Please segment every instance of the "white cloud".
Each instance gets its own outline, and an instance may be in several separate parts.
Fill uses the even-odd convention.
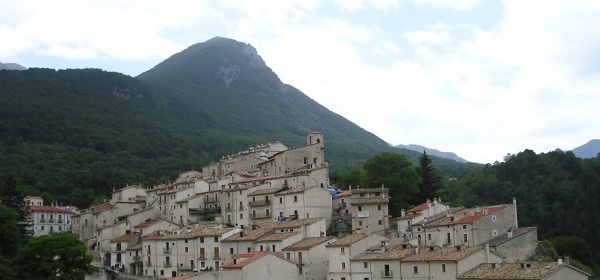
[[[172,2],[156,1],[70,1],[66,2],[28,1],[16,6],[0,0],[0,58],[16,57],[27,52],[49,57],[63,57],[71,61],[82,58],[92,58],[126,62],[164,59],[188,45],[217,36],[225,36],[252,44],[283,81],[297,87],[313,99],[393,144],[414,143],[454,152],[467,159],[483,162],[502,160],[502,156],[529,148],[541,152],[562,148],[572,148],[598,136],[600,99],[600,36],[596,36],[600,20],[600,1],[504,1],[501,21],[484,28],[475,23],[463,24],[446,22],[443,18],[422,18],[404,13],[399,1],[388,0],[368,1],[337,1],[344,13],[319,13],[328,6],[319,1],[260,1],[225,0],[217,2],[187,1]],[[447,13],[474,8],[481,3],[475,0],[453,1],[413,0],[422,9],[448,9]],[[386,62],[377,64],[370,60],[373,56]],[[342,17],[349,10],[352,17]]]
[[[434,8],[439,9],[443,9],[448,8],[456,10],[467,10],[479,5],[481,0],[409,0],[417,5],[428,5]]]

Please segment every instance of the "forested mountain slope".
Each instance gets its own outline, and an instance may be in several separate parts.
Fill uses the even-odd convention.
[[[191,46],[136,78],[95,69],[73,70],[29,69],[21,71],[0,71],[0,179],[3,183],[13,176],[19,188],[26,194],[41,195],[48,201],[86,206],[99,196],[108,195],[113,188],[120,188],[129,183],[141,183],[147,186],[159,182],[170,181],[180,172],[199,168],[225,155],[243,150],[254,145],[279,140],[291,147],[304,144],[307,133],[314,130],[324,132],[326,155],[334,172],[361,165],[370,156],[393,148],[379,138],[317,103],[293,87],[282,83],[266,65],[251,46],[230,39],[216,38],[207,42]],[[443,159],[435,159],[443,171],[453,176],[473,166],[456,164]],[[393,149],[416,161],[420,153],[410,151]]]

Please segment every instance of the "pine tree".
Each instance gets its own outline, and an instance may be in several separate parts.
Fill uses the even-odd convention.
[[[443,186],[442,183],[442,177],[437,174],[435,168],[432,164],[432,160],[427,154],[424,150],[423,153],[419,158],[419,166],[417,166],[416,170],[420,177],[421,177],[421,181],[419,185],[419,197],[421,202],[425,201],[428,199],[432,199],[440,195]]]

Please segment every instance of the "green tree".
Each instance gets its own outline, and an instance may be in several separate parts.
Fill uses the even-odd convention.
[[[23,239],[31,236],[32,232],[30,228],[31,226],[31,219],[29,210],[27,205],[27,201],[25,201],[25,196],[17,190],[16,182],[14,178],[9,178],[4,184],[0,185],[0,201],[7,207],[11,209],[16,212],[18,220],[18,224],[20,234]]]
[[[0,243],[0,274],[5,279],[15,279],[16,277],[15,271],[13,268],[11,259],[17,251],[21,242],[17,218],[18,216],[16,212],[2,204],[0,204],[0,240],[3,240]]]
[[[91,266],[92,256],[88,254],[85,245],[70,233],[66,232],[65,233],[48,235],[32,238],[23,246],[16,256],[15,263],[23,279],[84,279],[86,274],[93,272],[93,267]]]
[[[351,186],[364,186],[366,181],[366,174],[364,170],[360,168],[352,168],[352,169],[345,173],[339,176],[335,182],[336,186],[342,189],[348,189],[350,185]]]
[[[432,160],[427,154],[424,150],[423,153],[419,158],[419,164],[416,168],[417,173],[420,175],[421,179],[419,186],[419,198],[420,202],[424,202],[428,199],[432,199],[437,196],[441,195],[441,191],[443,187],[442,178],[443,177],[439,176],[435,168],[432,164]]]
[[[370,158],[365,162],[364,167],[366,174],[366,181],[369,186],[376,187],[384,186],[389,189],[390,201],[390,214],[394,216],[400,215],[400,210],[416,203],[418,199],[418,191],[419,177],[412,164],[405,156],[399,154],[388,152],[384,152]]]

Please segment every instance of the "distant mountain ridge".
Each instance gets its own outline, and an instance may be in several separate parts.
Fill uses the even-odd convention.
[[[467,163],[470,162],[466,160],[451,152],[444,152],[434,149],[415,144],[411,144],[407,145],[400,144],[395,146],[397,148],[402,148],[422,153],[424,151],[429,155],[435,156],[437,157],[449,159],[459,162],[463,163]]]
[[[2,63],[0,60],[0,70],[26,70],[27,68],[20,65],[16,63]]]
[[[593,158],[597,157],[600,152],[600,139],[595,139],[591,140],[585,144],[573,149],[572,151],[575,155],[576,157],[583,158]]]

